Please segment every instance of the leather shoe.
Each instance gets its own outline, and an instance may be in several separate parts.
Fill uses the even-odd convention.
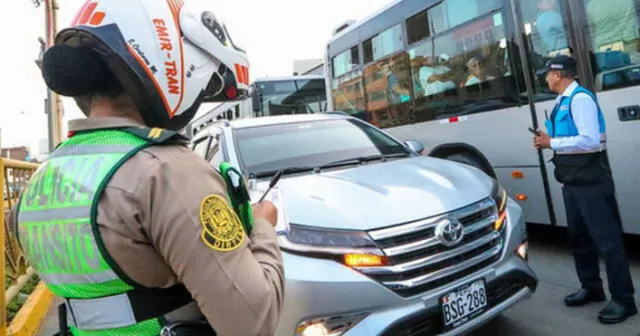
[[[622,322],[628,318],[638,313],[637,308],[635,304],[630,304],[624,305],[615,301],[610,301],[608,305],[603,309],[599,312],[598,317],[599,321],[604,324],[613,324]]]
[[[581,288],[580,290],[576,292],[565,297],[565,304],[571,307],[582,306],[590,302],[601,302],[607,299],[603,289],[597,290]]]

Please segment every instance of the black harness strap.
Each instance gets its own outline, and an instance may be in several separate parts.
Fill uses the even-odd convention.
[[[159,318],[194,301],[192,296],[182,284],[179,284],[166,289],[135,289],[127,293],[134,313],[135,319],[139,322],[154,318]]]

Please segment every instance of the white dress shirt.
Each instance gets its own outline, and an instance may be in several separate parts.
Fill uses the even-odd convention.
[[[596,150],[600,145],[600,130],[599,126],[597,105],[591,97],[584,93],[577,93],[574,97],[571,103],[571,110],[574,122],[579,134],[577,136],[553,138],[550,143],[552,150]],[[569,97],[578,86],[578,83],[574,81],[570,86],[566,88],[562,95],[556,98],[557,105],[563,97]]]

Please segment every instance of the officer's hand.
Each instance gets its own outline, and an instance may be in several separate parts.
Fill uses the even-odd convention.
[[[539,136],[534,136],[534,146],[537,150],[538,149],[550,148],[550,143],[551,139],[549,135],[542,131],[543,130],[537,129]]]
[[[271,224],[275,227],[277,223],[277,213],[278,211],[274,204],[270,201],[263,201],[253,205],[253,216],[256,218],[260,218],[268,220]]]

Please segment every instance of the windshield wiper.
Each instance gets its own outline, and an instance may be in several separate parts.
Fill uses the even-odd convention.
[[[402,157],[409,157],[411,153],[394,153],[390,154],[378,154],[340,160],[320,165],[316,167],[307,166],[291,167],[275,170],[264,171],[250,174],[250,177],[255,178],[260,178],[272,176],[282,170],[284,175],[312,171],[319,172],[320,169],[356,164],[379,160],[385,160],[389,158]]]
[[[319,168],[323,168],[334,167],[344,165],[359,164],[379,160],[385,160],[389,158],[402,157],[406,157],[410,156],[410,153],[394,153],[390,154],[378,154],[347,159],[335,161],[323,165]]]
[[[310,171],[317,169],[318,168],[312,167],[289,167],[284,169],[272,170],[264,171],[256,173],[252,173],[251,175],[256,178],[260,178],[272,176],[276,174],[280,171],[282,170],[283,174],[283,175]]]

